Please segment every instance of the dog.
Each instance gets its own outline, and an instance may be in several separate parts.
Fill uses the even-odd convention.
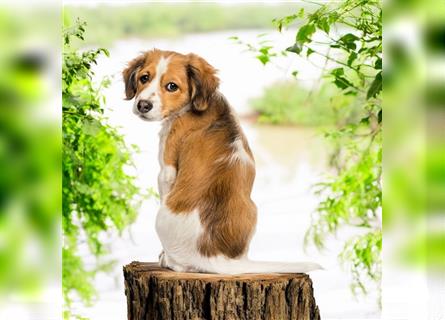
[[[184,55],[176,52],[153,49],[138,56],[130,62],[123,72],[126,100],[134,99],[133,113],[145,121],[162,121],[159,149],[160,174],[157,178],[161,204],[156,220],[156,231],[162,244],[163,250],[159,257],[160,266],[180,272],[200,272],[230,274],[274,272],[279,273],[297,273],[321,269],[318,264],[310,262],[293,263],[252,261],[247,258],[249,244],[255,231],[257,219],[257,207],[250,197],[255,176],[255,161],[251,150],[234,112],[224,96],[218,91],[219,83],[216,69],[200,56],[192,53]]]

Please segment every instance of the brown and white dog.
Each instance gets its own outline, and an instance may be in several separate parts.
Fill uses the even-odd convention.
[[[233,111],[223,95],[218,91],[219,81],[214,68],[202,58],[194,54],[185,55],[174,52],[155,49],[144,53],[132,60],[123,72],[127,101],[135,97],[133,112],[140,118],[147,121],[163,121],[160,135],[159,159],[161,170],[158,177],[158,184],[161,201],[161,207],[156,218],[156,230],[163,247],[160,257],[160,265],[178,271],[225,273],[232,274],[266,272],[306,272],[321,268],[318,264],[309,262],[295,263],[265,262],[250,261],[247,257],[249,244],[255,231],[258,210],[250,197],[255,175],[255,164],[251,150]]]

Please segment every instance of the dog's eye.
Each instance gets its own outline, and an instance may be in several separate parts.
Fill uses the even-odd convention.
[[[167,84],[165,88],[166,88],[166,90],[170,92],[174,92],[174,91],[178,90],[178,86],[175,83],[171,82]]]
[[[143,75],[140,77],[140,81],[143,85],[144,84],[149,81],[149,75]]]

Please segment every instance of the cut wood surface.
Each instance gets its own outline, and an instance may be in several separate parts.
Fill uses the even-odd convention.
[[[246,274],[233,276],[229,275],[194,273],[181,273],[162,268],[156,263],[133,262],[124,267],[125,291],[127,298],[128,320],[153,319],[165,320],[208,319],[219,319],[223,320],[240,319],[272,319],[281,320],[285,319],[314,320],[320,319],[319,312],[313,294],[312,282],[308,274]]]

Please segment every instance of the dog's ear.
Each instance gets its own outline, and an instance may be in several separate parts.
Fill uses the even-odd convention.
[[[127,67],[123,72],[123,77],[125,85],[125,88],[126,100],[130,100],[135,96],[137,88],[137,83],[136,74],[140,67],[144,65],[146,57],[146,54],[142,54],[131,61],[129,62]]]
[[[217,70],[202,58],[194,54],[188,54],[187,74],[188,74],[190,86],[190,96],[192,108],[193,110],[201,112],[205,110],[209,107],[209,102],[211,95],[215,92],[219,85],[219,80],[216,74]]]

